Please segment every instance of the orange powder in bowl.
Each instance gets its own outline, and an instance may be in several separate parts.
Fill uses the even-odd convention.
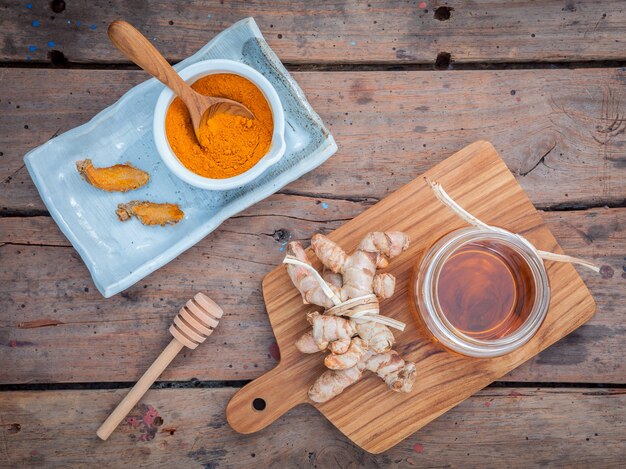
[[[254,120],[222,113],[214,114],[200,130],[201,146],[197,141],[189,113],[185,105],[180,98],[175,98],[169,107],[166,115],[165,128],[168,141],[172,150],[182,164],[191,171],[201,176],[214,179],[229,178],[243,173],[254,166],[268,151],[271,145],[273,130],[272,112],[262,92],[248,79],[232,74],[223,73],[205,76],[193,83],[192,88],[204,95],[227,98],[244,104],[254,115]]]

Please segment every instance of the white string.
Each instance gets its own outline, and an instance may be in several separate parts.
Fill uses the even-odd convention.
[[[425,177],[426,182],[429,184],[438,200],[456,213],[461,218],[471,225],[493,231],[500,231],[498,228],[488,225],[472,215],[464,209],[455,201],[450,197],[440,184]],[[526,240],[520,234],[515,235],[523,239],[534,248],[539,257],[545,260],[560,262],[564,262],[576,264],[589,268],[595,272],[599,272],[600,268],[596,265],[586,260],[570,256],[539,250]]]
[[[368,321],[375,322],[404,331],[406,326],[403,322],[384,316],[380,315],[378,309],[371,309],[353,313],[347,310],[341,314],[356,320],[358,322]],[[309,271],[320,285],[323,291],[333,302],[335,306],[339,306],[343,303],[313,266],[292,256],[288,255],[284,259],[282,263],[296,265],[304,268]],[[347,302],[356,302],[370,295],[351,299]]]
[[[373,309],[371,310],[367,310],[361,311],[354,313],[348,311],[344,314],[350,317],[357,322],[370,321],[375,322],[386,325],[404,332],[406,324],[402,322],[389,317],[383,316],[379,314],[378,310]]]
[[[320,285],[323,291],[333,302],[337,306],[341,305],[341,301],[330,287],[320,275],[315,268],[311,265],[296,258],[292,256],[287,255],[282,263],[296,265],[304,268],[308,270],[314,277]]]

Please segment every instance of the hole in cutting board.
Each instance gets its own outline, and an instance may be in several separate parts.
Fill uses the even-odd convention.
[[[266,402],[264,399],[260,398],[255,398],[252,403],[253,408],[258,411],[263,411],[266,407]]]

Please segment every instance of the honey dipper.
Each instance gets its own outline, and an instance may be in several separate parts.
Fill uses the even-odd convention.
[[[193,350],[208,337],[217,326],[224,311],[212,300],[202,293],[198,293],[184,305],[178,313],[169,329],[174,338],[167,346],[120,403],[99,428],[96,433],[102,440],[106,440],[128,413],[138,402],[149,388],[181,350],[185,346]]]

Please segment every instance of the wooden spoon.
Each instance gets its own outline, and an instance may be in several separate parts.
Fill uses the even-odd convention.
[[[201,293],[197,293],[192,300],[190,300],[181,308],[169,330],[174,338],[109,416],[96,432],[102,440],[106,440],[128,413],[139,401],[144,394],[184,346],[194,349],[210,335],[217,326],[223,314],[223,310],[207,296]]]
[[[189,111],[198,141],[200,141],[198,132],[200,127],[205,124],[207,120],[215,114],[221,112],[253,119],[254,115],[246,106],[233,100],[202,95],[191,88],[178,74],[146,37],[129,23],[122,20],[116,20],[109,25],[108,32],[109,37],[113,44],[129,59],[163,83],[182,99]]]

